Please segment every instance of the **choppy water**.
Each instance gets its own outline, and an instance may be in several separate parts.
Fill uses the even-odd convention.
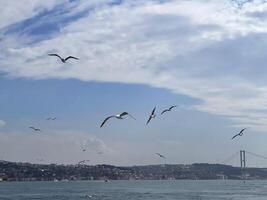
[[[174,200],[247,200],[267,200],[267,181],[247,181],[245,184],[240,181],[178,181],[111,181],[107,183],[98,181],[86,181],[64,182],[4,182],[0,183],[0,200],[78,200],[82,199],[103,200]]]

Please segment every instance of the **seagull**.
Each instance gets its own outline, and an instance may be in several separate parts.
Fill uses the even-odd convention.
[[[41,132],[42,131],[38,128],[32,127],[33,126],[29,127],[31,129],[35,131],[37,131]]]
[[[161,154],[157,153],[155,154],[162,158],[166,159],[166,157]]]
[[[123,113],[115,115],[110,116],[105,119],[102,123],[100,127],[104,127],[103,126],[109,119],[114,118],[120,119],[124,119],[125,118],[123,117],[128,115],[135,120],[136,120],[132,115],[127,112],[123,112]]]
[[[73,59],[80,60],[78,58],[73,56],[69,56],[65,58],[63,58],[57,54],[47,54],[50,56],[55,56],[59,58],[63,63],[67,63],[65,62],[69,59]]]
[[[151,114],[150,115],[148,120],[146,124],[148,124],[151,120],[151,119],[156,117],[156,116],[155,112],[156,108],[155,106],[154,109],[153,109]]]
[[[53,121],[57,119],[56,117],[50,117],[45,120],[53,120]]]
[[[166,112],[170,111],[174,108],[178,106],[176,105],[174,105],[170,107],[169,108],[162,111],[161,114],[161,115],[165,113]]]
[[[243,129],[237,134],[232,137],[232,141],[235,137],[239,136],[242,136],[243,135],[243,131],[248,128],[245,128]]]

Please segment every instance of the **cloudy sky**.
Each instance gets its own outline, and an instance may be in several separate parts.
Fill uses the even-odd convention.
[[[0,159],[14,161],[23,161],[47,163],[76,163],[82,159],[90,159],[91,164],[103,163],[121,165],[135,165],[169,163],[188,163],[201,162],[218,163],[227,160],[228,164],[239,164],[238,155],[233,159],[227,158],[242,149],[267,156],[267,3],[263,0],[240,1],[222,0],[53,0],[35,0],[11,1],[0,0],[0,78]],[[112,120],[100,130],[99,125],[106,116],[119,113],[124,111],[130,112],[138,120]],[[49,57],[48,53],[57,53],[64,56],[73,55],[79,57],[79,61],[71,60],[64,64],[54,57]],[[247,155],[248,166],[267,166],[267,161]],[[145,122],[154,106],[157,106],[157,117],[146,127]],[[233,141],[229,139],[243,127],[248,127],[244,136]],[[160,112],[169,105],[180,105],[177,109],[160,117]],[[41,133],[32,132],[28,126],[33,126],[43,129]],[[168,159],[162,160],[156,156],[155,151],[164,154]],[[51,116],[56,116],[58,120],[52,121],[45,120]]]

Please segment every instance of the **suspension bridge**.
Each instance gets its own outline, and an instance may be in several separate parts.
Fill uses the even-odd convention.
[[[243,180],[245,180],[249,177],[248,176],[246,169],[248,168],[247,163],[247,157],[251,158],[252,157],[257,159],[266,160],[267,162],[267,156],[262,155],[255,153],[243,150],[242,150],[235,152],[224,160],[224,161],[220,163],[227,165],[228,165],[233,161],[237,161],[235,160],[239,159],[240,165],[240,175]],[[251,165],[250,168],[252,168]]]

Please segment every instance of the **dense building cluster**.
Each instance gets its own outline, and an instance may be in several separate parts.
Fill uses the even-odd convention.
[[[90,180],[165,180],[188,179],[198,179],[202,180],[207,179],[240,179],[242,178],[239,167],[235,167],[227,165],[215,164],[205,164],[179,165],[180,164],[172,165],[152,165],[142,166],[120,167],[109,165],[96,165],[92,166],[86,165],[58,165],[54,164],[44,165],[40,164],[20,163],[0,161],[0,181],[45,181]],[[267,169],[263,168],[246,168],[246,179],[267,179]]]

